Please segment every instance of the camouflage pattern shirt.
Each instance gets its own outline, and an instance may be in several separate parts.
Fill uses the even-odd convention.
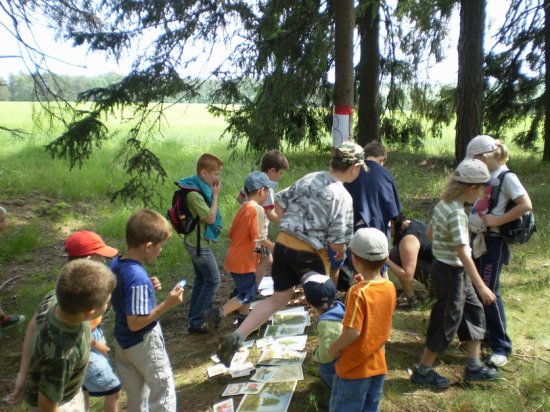
[[[48,293],[38,307],[36,313],[36,328],[33,338],[31,363],[25,389],[25,401],[32,406],[38,406],[38,393],[40,392],[49,399],[61,403],[71,400],[81,389],[84,379],[89,357],[91,337],[89,325],[87,321],[77,327],[64,324],[55,317],[55,310],[57,306],[57,300],[54,291]]]
[[[276,194],[276,201],[284,211],[279,227],[283,231],[307,243],[317,250],[326,248],[327,242],[349,244],[353,234],[353,202],[351,196],[341,182],[336,179],[328,172],[315,172],[307,175],[297,181],[288,188]]]

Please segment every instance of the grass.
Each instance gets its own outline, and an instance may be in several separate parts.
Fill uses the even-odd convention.
[[[95,230],[112,245],[124,250],[124,228],[127,216],[140,205],[109,202],[110,195],[121,185],[125,178],[120,166],[112,161],[120,146],[125,125],[120,126],[119,136],[99,149],[82,168],[69,172],[66,161],[52,160],[42,150],[49,138],[32,126],[30,103],[0,103],[0,124],[25,129],[30,135],[22,141],[0,134],[0,203],[5,203],[10,213],[7,230],[0,235],[0,283],[14,276],[22,276],[0,291],[1,306],[8,312],[22,312],[30,319],[38,301],[53,287],[56,276],[65,259],[62,244],[68,234],[79,229]],[[547,178],[550,166],[510,145],[513,156],[509,166],[517,172],[528,190],[534,205],[538,231],[527,245],[512,246],[513,262],[503,270],[501,289],[507,310],[509,330],[515,345],[511,362],[503,369],[504,381],[484,386],[464,386],[461,380],[464,351],[457,341],[440,360],[437,369],[455,383],[447,392],[435,392],[415,387],[408,382],[409,371],[419,359],[424,340],[430,306],[426,304],[413,311],[398,311],[394,317],[391,339],[386,348],[389,368],[381,408],[386,411],[463,411],[493,410],[504,411],[534,411],[550,409],[550,334],[547,324],[550,312],[547,302],[550,285],[549,235],[550,195]],[[151,141],[150,146],[161,158],[170,178],[160,189],[167,206],[174,188],[173,181],[193,173],[196,159],[202,152],[211,151],[225,160],[220,206],[224,224],[222,239],[214,248],[218,261],[222,263],[227,244],[226,235],[237,208],[235,197],[247,173],[256,168],[257,155],[238,156],[231,161],[226,139],[218,139],[224,127],[223,121],[211,118],[201,105],[177,105],[171,108],[167,118],[170,126],[163,130],[165,138]],[[197,337],[184,334],[187,309],[185,305],[166,314],[162,322],[175,376],[181,406],[186,410],[207,410],[220,396],[229,379],[225,377],[206,379],[205,370],[218,342],[215,337]],[[394,174],[405,212],[426,221],[452,167],[453,130],[449,129],[442,140],[427,140],[425,149],[414,152],[391,147],[386,167]],[[192,266],[178,236],[173,236],[158,259],[148,267],[151,274],[159,277],[165,286],[158,300],[180,279],[193,280]],[[329,395],[318,379],[315,366],[308,355],[304,365],[305,381],[299,382],[290,407],[291,411],[325,411]],[[286,152],[291,168],[280,183],[281,189],[310,171],[326,169],[329,154],[300,149]],[[3,344],[10,353],[0,361],[6,379],[0,382],[0,392],[4,395],[17,370],[24,327],[0,331]],[[231,283],[227,279],[217,299],[222,304]],[[312,334],[307,344],[310,353],[315,346],[316,337]],[[101,411],[101,402],[93,402],[92,411]],[[107,333],[113,333],[108,322]],[[114,126],[117,119],[108,119]]]

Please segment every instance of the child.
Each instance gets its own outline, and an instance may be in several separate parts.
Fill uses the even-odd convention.
[[[104,411],[117,411],[121,385],[106,357],[94,351],[99,348],[105,354],[109,349],[106,345],[96,342],[94,335],[100,333],[99,325],[103,316],[100,316],[89,322],[92,333],[90,358],[84,381],[85,393],[85,403],[87,411],[89,396],[85,386],[97,388],[95,396],[105,396]],[[78,231],[67,238],[64,245],[70,261],[80,258],[100,261],[104,258],[111,258],[118,253],[117,249],[107,246],[98,234],[88,231]],[[36,313],[29,323],[25,334],[19,371],[15,382],[14,389],[7,399],[8,403],[14,405],[22,401],[24,388],[30,366],[32,351],[32,341],[36,328]],[[95,374],[91,374],[90,367],[95,370]]]
[[[333,379],[335,375],[335,358],[330,355],[328,350],[331,345],[340,335],[342,331],[342,322],[344,315],[344,307],[343,303],[339,301],[335,301],[336,289],[335,285],[329,277],[315,272],[310,272],[302,277],[302,286],[306,300],[311,307],[311,311],[318,317],[317,327],[318,341],[318,346],[313,353],[313,358],[318,364],[318,371],[321,378],[329,388],[332,388]]]
[[[289,167],[288,161],[284,155],[278,150],[274,149],[267,152],[263,155],[260,161],[260,170],[266,174],[271,181],[278,182],[282,177]],[[265,211],[268,221],[266,221],[266,237],[267,235],[267,228],[269,221],[279,225],[280,218],[275,211],[275,194],[273,189],[269,187],[269,192],[265,201],[261,204]],[[260,284],[265,274],[271,266],[273,259],[270,250],[263,247],[261,255],[260,262],[257,267],[256,272],[256,284]],[[242,204],[243,202],[247,201],[247,197],[246,192],[243,187],[240,191],[237,197],[238,202]]]
[[[21,322],[25,320],[25,315],[7,315],[0,307],[0,327],[2,328],[16,324]],[[4,231],[6,224],[7,212],[4,207],[0,206],[0,232]]]
[[[198,216],[200,220],[192,232],[186,235],[184,239],[184,245],[191,257],[195,274],[195,278],[189,305],[188,333],[196,333],[201,334],[207,332],[203,317],[205,313],[211,309],[213,300],[219,287],[221,279],[215,256],[210,246],[211,242],[217,241],[221,230],[221,217],[218,207],[218,197],[221,186],[221,174],[224,162],[212,154],[204,154],[199,157],[196,166],[196,175],[178,180],[178,185],[197,190],[188,193],[186,200],[187,205],[193,216]],[[200,238],[197,243],[198,234]]]
[[[402,208],[393,177],[383,166],[387,158],[387,151],[383,144],[378,141],[373,141],[364,146],[365,162],[369,172],[362,170],[356,180],[344,185],[353,198],[354,220],[354,231],[364,227],[376,228],[386,234],[389,243],[391,221],[398,216]],[[338,285],[339,275],[339,267],[343,262],[332,262],[331,277],[339,289],[346,290],[351,284],[351,279],[343,279]],[[387,272],[387,265],[383,266],[383,272]]]
[[[231,273],[238,294],[231,299],[221,308],[212,308],[205,316],[207,328],[211,334],[216,330],[222,318],[235,311],[239,311],[237,319],[239,326],[250,312],[250,303],[255,300],[257,289],[255,272],[260,258],[258,251],[263,247],[273,251],[273,244],[266,236],[265,214],[262,205],[268,196],[270,190],[276,187],[276,183],[271,181],[264,172],[252,172],[246,178],[244,187],[248,200],[241,205],[234,219],[228,236],[230,241],[224,264],[225,269]]]
[[[118,412],[118,403],[122,386],[112,367],[109,362],[107,355],[110,350],[106,343],[101,325],[102,316],[90,321],[90,328],[92,333],[90,357],[83,386],[86,409],[88,411],[89,397],[104,397],[104,412]],[[102,238],[94,232],[82,230],[74,233],[67,238],[64,244],[65,250],[70,261],[81,258],[101,261],[105,258],[111,259],[118,254],[118,250],[106,245]]]
[[[31,353],[30,366],[25,391],[25,399],[31,411],[46,410],[66,411],[85,410],[81,387],[84,380],[89,357],[91,336],[88,322],[102,315],[106,309],[116,282],[112,272],[103,264],[90,260],[78,259],[63,266],[56,284],[55,292],[49,292],[39,306],[35,314],[36,330],[30,342]],[[28,339],[24,340],[28,344]]]
[[[507,242],[500,236],[498,227],[515,219],[532,209],[532,204],[528,194],[516,175],[510,172],[506,164],[509,157],[509,152],[507,146],[501,143],[497,143],[497,149],[486,157],[488,168],[491,173],[492,185],[475,205],[469,217],[471,225],[481,228],[474,242],[474,250],[479,241],[483,242],[482,250],[486,253],[474,254],[476,266],[484,282],[496,295],[496,302],[484,306],[486,320],[487,338],[492,350],[488,358],[488,363],[497,367],[505,366],[512,349],[512,342],[507,333],[506,318],[504,307],[499,291],[500,275],[503,264],[508,264],[510,256]],[[492,209],[488,210],[492,190],[502,182],[501,190]],[[512,200],[515,206],[506,212],[506,206]]]
[[[303,274],[313,270],[322,274],[327,273],[328,261],[326,254],[326,246],[328,242],[339,258],[344,255],[347,243],[351,240],[353,221],[353,207],[351,197],[342,184],[352,181],[358,176],[360,169],[364,167],[363,149],[349,140],[336,148],[332,157],[329,171],[308,174],[283,191],[278,193],[276,199],[277,215],[282,216],[273,256],[272,276],[274,281],[274,294],[260,302],[235,332],[223,337],[217,352],[220,359],[226,366],[230,365],[233,356],[247,336],[265,322],[272,314],[286,306],[292,294],[293,287],[300,284]]]
[[[469,243],[468,221],[464,208],[465,203],[473,203],[481,194],[490,178],[489,170],[482,161],[475,159],[467,159],[460,163],[446,185],[442,198],[435,206],[430,226],[433,238],[432,247],[434,258],[430,272],[432,277],[432,286],[437,300],[432,307],[425,346],[421,361],[411,376],[412,383],[442,389],[449,387],[449,381],[437,373],[432,368],[437,356],[443,354],[457,332],[460,341],[466,341],[468,358],[464,374],[465,381],[489,380],[498,378],[498,372],[482,364],[480,360],[480,345],[485,333],[485,318],[482,303],[489,304],[495,302],[495,295],[483,282],[472,259]]]
[[[146,410],[155,411],[176,411],[176,398],[173,377],[160,326],[157,319],[175,305],[182,303],[183,288],[178,285],[169,292],[165,300],[157,305],[153,285],[143,265],[157,258],[171,234],[171,227],[164,217],[151,209],[142,209],[132,214],[126,225],[126,252],[112,261],[110,266],[117,278],[117,285],[112,297],[112,304],[115,315],[115,356],[117,371],[127,394],[127,410],[132,411]]]
[[[356,232],[351,242],[352,263],[359,273],[359,282],[351,287],[346,298],[342,335],[329,347],[329,354],[333,357],[339,357],[336,363],[336,375],[333,382],[330,403],[330,410],[362,411],[377,411],[382,394],[385,374],[387,370],[384,346],[389,337],[394,309],[396,304],[396,294],[394,284],[381,276],[380,270],[385,263],[388,256],[388,247],[387,238],[383,232],[374,228],[363,228]]]

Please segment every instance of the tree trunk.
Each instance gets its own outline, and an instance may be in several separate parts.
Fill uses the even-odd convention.
[[[354,0],[339,0],[334,2],[335,18],[335,82],[333,100],[334,98],[333,138],[333,144],[337,146],[339,141],[351,140],[353,121],[354,87],[353,54],[353,32],[355,21]]]
[[[545,59],[545,108],[544,141],[544,147],[542,160],[546,162],[550,162],[550,0],[545,0],[544,3],[545,20],[544,35],[545,43],[544,47]]]
[[[358,142],[363,146],[367,143],[373,140],[380,140],[380,94],[379,90],[380,72],[379,24],[379,8],[380,6],[379,1],[361,0],[360,5],[362,12],[358,19],[358,24],[361,46],[361,58],[359,66],[359,75]]]
[[[481,133],[482,129],[483,103],[483,49],[485,14],[485,0],[461,0],[460,23],[460,34],[458,48],[458,66],[457,103],[457,116],[455,150],[455,164],[459,163],[465,156],[467,145],[472,138]]]

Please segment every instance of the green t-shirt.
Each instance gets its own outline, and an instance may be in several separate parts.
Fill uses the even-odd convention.
[[[456,252],[456,247],[462,245],[469,245],[469,239],[468,218],[464,210],[464,206],[457,201],[447,202],[441,200],[436,205],[434,209],[430,225],[432,229],[433,240],[432,243],[432,251],[435,258],[442,262],[455,267],[462,267],[463,265]]]
[[[55,317],[55,310],[57,306],[57,300],[54,291],[48,293],[38,307],[36,313],[36,328],[33,338],[30,369],[25,389],[25,401],[32,406],[38,406],[38,393],[40,392],[49,399],[61,403],[71,400],[81,389],[84,379],[89,357],[91,337],[89,325],[87,321],[77,327],[64,324]]]
[[[211,213],[211,209],[206,202],[202,194],[194,191],[188,193],[186,200],[189,209],[193,216],[198,216],[200,220],[199,224],[195,226],[194,230],[185,236],[185,242],[191,246],[197,247],[197,231],[200,223],[201,247],[208,247],[211,242],[203,237],[206,229],[206,224],[203,219]]]

